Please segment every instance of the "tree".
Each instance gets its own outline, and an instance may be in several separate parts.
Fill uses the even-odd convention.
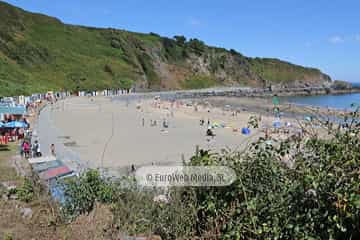
[[[174,38],[179,46],[184,46],[186,42],[186,37],[180,35],[176,35],[175,37],[174,35]]]
[[[133,81],[131,79],[125,78],[121,78],[119,84],[121,89],[131,89],[133,84]]]
[[[195,38],[194,39],[190,39],[188,43],[188,46],[193,49],[200,53],[204,52],[205,48],[205,43],[202,41]]]
[[[238,55],[239,53],[235,50],[234,49],[230,49],[230,53],[233,55]]]

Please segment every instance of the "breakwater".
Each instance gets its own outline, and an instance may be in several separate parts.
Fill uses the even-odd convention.
[[[165,91],[153,92],[139,92],[128,95],[113,96],[112,99],[115,100],[139,98],[150,98],[159,97],[166,100],[183,99],[199,98],[212,97],[271,97],[275,95],[280,96],[312,96],[316,95],[337,94],[343,94],[360,92],[360,89],[349,89],[339,90],[328,88],[319,87],[297,88],[288,88],[272,90],[268,89],[260,88],[236,87],[231,87],[227,88],[213,88],[194,90]]]

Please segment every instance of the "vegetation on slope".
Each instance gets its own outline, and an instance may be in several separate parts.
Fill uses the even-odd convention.
[[[233,50],[228,51],[220,48],[209,47],[203,42],[197,39],[188,40],[182,36],[176,36],[172,38],[161,37],[155,33],[145,34],[131,32],[122,30],[93,28],[63,24],[57,19],[39,14],[30,13],[0,1],[0,75],[0,95],[13,95],[44,91],[49,89],[64,90],[84,90],[135,86],[139,89],[166,89],[197,88],[221,85],[236,85],[265,86],[273,82],[286,84],[295,80],[321,85],[330,79],[318,70],[301,67],[283,61],[272,59],[247,58]]]

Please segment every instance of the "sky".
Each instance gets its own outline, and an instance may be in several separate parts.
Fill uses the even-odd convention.
[[[318,68],[333,78],[354,82],[360,82],[360,0],[211,0],[57,0],[5,0],[9,3],[29,11],[42,13],[59,19],[65,23],[99,27],[108,27],[146,33],[153,32],[169,37],[176,35],[183,35],[189,38],[199,38],[209,45],[234,49],[245,55],[253,57],[271,57],[289,61],[296,64]]]

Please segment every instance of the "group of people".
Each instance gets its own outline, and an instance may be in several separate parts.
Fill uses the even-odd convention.
[[[20,152],[22,157],[29,158],[33,158],[40,157],[42,156],[41,147],[40,149],[40,144],[37,139],[36,141],[35,139],[34,143],[32,143],[28,140],[27,139],[23,141],[20,146],[21,146]],[[51,155],[56,156],[55,147],[55,145],[51,143],[50,148]]]
[[[202,118],[201,120],[200,118],[200,126],[204,126],[205,122],[206,121]],[[210,126],[211,122],[210,123],[210,119],[207,120],[207,125]]]
[[[28,140],[24,140],[21,145],[21,149],[20,151],[22,156],[26,158],[35,157],[41,157],[42,155],[40,148],[40,145],[38,141],[36,140],[32,145],[31,142]]]
[[[208,127],[206,131],[206,136],[215,137],[215,134],[213,130],[212,129],[211,123],[209,118],[207,121],[207,125]],[[200,126],[204,126],[205,125],[205,121],[202,117],[200,120]]]
[[[163,120],[162,124],[163,128],[167,128],[169,127],[169,123],[168,123],[167,119],[163,119]],[[150,122],[150,126],[152,127],[157,126],[157,120],[152,120],[151,118]],[[145,124],[145,120],[146,119],[142,118],[142,125],[144,128]]]

